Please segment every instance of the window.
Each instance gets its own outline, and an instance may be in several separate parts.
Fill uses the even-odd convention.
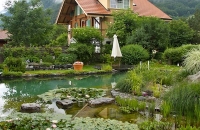
[[[89,28],[90,24],[90,20],[89,18],[86,22],[86,26],[88,26]]]
[[[77,5],[75,8],[75,14],[76,16],[82,14],[83,12],[81,8]]]
[[[100,19],[101,18],[97,17],[93,19],[93,24],[94,28],[99,29],[100,29]]]
[[[128,9],[130,4],[130,0],[110,0],[110,6],[111,8],[124,9]]]

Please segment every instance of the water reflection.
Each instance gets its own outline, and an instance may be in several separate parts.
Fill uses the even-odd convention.
[[[37,95],[41,94],[53,89],[60,88],[78,87],[89,88],[111,88],[111,82],[115,81],[116,82],[125,75],[125,73],[121,73],[119,74],[115,74],[97,75],[85,76],[65,77],[61,77],[41,78],[32,78],[26,79],[28,78],[15,79],[9,80],[1,79],[0,84],[0,117],[8,114],[13,111],[17,111],[19,110],[22,103],[32,102],[36,102],[38,98],[37,99]]]

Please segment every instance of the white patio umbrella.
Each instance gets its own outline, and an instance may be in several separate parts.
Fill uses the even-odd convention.
[[[115,60],[116,57],[122,57],[122,55],[119,45],[118,40],[116,34],[112,37],[114,38],[113,43],[112,51],[111,56],[112,58],[113,56]]]

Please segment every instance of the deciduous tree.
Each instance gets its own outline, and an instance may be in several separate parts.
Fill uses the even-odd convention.
[[[3,23],[2,24],[3,29],[7,30],[10,35],[9,36],[11,40],[11,45],[16,46],[23,45],[28,46],[32,45],[37,46],[44,45],[49,43],[49,34],[52,29],[52,25],[50,23],[50,14],[51,16],[50,10],[44,10],[40,0],[31,0],[30,2],[26,2],[26,0],[21,0],[23,1],[15,1],[13,5],[9,0],[6,4],[6,7],[10,15],[8,16],[1,14],[0,17]]]

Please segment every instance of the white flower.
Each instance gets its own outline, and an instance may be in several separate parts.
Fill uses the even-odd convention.
[[[52,124],[53,123],[55,124],[59,122],[56,120],[52,120]]]
[[[49,128],[45,129],[48,130],[52,130]]]
[[[52,128],[56,128],[57,127],[56,124],[52,124]]]
[[[152,53],[155,54],[157,53],[157,50],[152,50]]]
[[[85,95],[86,98],[90,98],[90,96],[89,95]]]

